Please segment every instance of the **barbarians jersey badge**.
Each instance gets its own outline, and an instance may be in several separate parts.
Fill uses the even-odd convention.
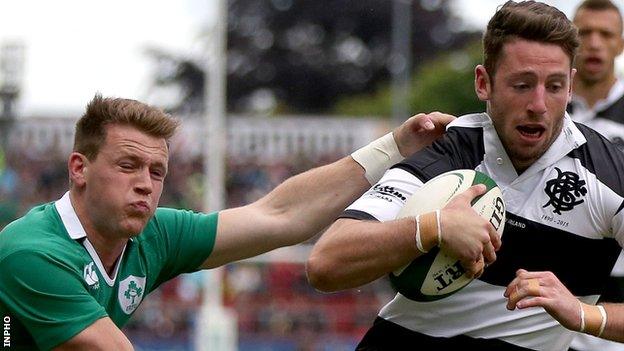
[[[551,206],[554,208],[553,212],[560,215],[564,211],[570,211],[576,206],[584,202],[583,198],[587,192],[587,188],[585,187],[586,181],[580,179],[579,175],[570,171],[563,171],[555,166],[557,173],[557,177],[546,182],[546,186],[544,190],[549,199],[549,200],[543,207]]]

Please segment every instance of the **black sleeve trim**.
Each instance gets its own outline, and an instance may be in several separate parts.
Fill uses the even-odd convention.
[[[579,123],[575,123],[578,128],[586,138],[587,142],[569,153],[568,156],[580,160],[581,164],[597,177],[599,181],[605,184],[620,196],[624,196],[624,153],[614,144],[593,129]]]

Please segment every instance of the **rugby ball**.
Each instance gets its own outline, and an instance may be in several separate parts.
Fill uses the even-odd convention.
[[[475,198],[472,202],[472,208],[491,223],[500,235],[502,235],[505,222],[505,206],[501,191],[495,182],[485,174],[471,169],[464,169],[446,172],[428,181],[411,196],[398,214],[397,218],[419,215],[443,208],[454,196],[463,192],[473,185],[480,184],[486,185],[487,189],[485,193]],[[414,260],[409,264],[395,271],[390,273],[390,282],[397,291],[409,299],[417,301],[435,301],[446,297],[458,291],[473,280],[468,278],[459,260],[434,247],[427,253]]]

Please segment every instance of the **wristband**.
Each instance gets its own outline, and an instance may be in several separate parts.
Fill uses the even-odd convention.
[[[351,157],[365,169],[365,177],[371,185],[377,183],[381,178],[387,169],[402,160],[403,158],[394,139],[392,132],[391,132],[352,153]]]
[[[416,216],[415,221],[416,226],[415,237],[416,245],[418,250],[422,253],[428,253],[429,251],[424,249],[422,245],[422,241],[420,231],[420,224],[419,226],[420,220],[420,216]]]

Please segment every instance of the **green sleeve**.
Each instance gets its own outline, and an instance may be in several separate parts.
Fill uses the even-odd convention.
[[[161,257],[151,257],[161,261],[162,269],[156,282],[152,289],[164,282],[179,274],[197,271],[202,263],[208,258],[214,247],[216,235],[218,216],[217,212],[207,214],[190,211],[164,208],[159,208],[150,224],[153,228],[148,229],[158,231],[158,240],[152,240],[151,245],[157,244],[159,248],[151,248],[153,252],[160,252]]]
[[[83,284],[81,275],[56,258],[42,252],[24,250],[12,253],[0,261],[0,300],[21,323],[31,335],[40,349],[50,349],[70,339],[100,318],[107,316],[106,312],[88,292]]]

